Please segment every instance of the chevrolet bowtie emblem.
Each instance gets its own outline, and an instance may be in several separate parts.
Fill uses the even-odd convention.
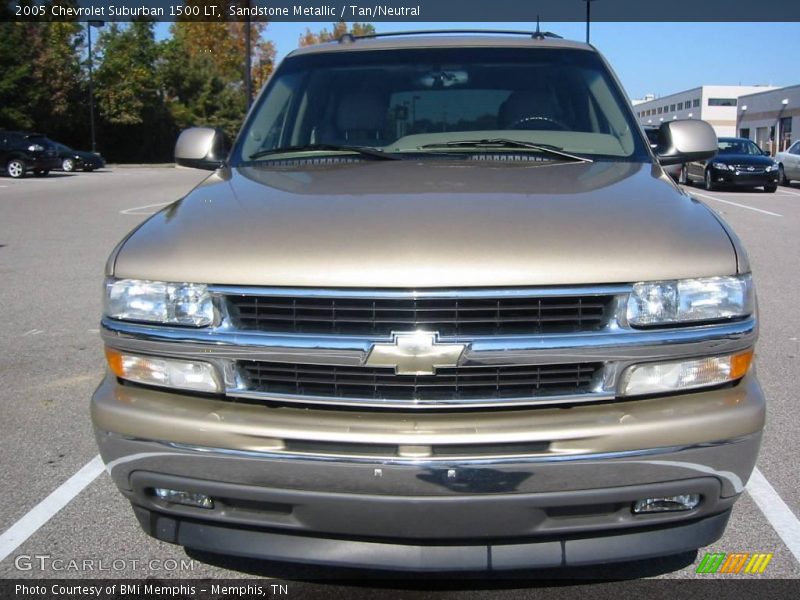
[[[370,350],[366,362],[367,367],[393,367],[397,375],[435,375],[436,368],[453,367],[457,366],[466,344],[437,343],[438,334],[423,332],[393,333],[393,341],[385,343],[375,343]]]

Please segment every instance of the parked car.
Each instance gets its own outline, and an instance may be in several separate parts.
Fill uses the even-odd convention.
[[[61,169],[66,172],[72,172],[81,169],[86,172],[90,172],[96,169],[104,168],[105,162],[102,156],[96,153],[75,150],[63,144],[57,142],[55,143],[61,163]]]
[[[7,175],[13,178],[21,178],[31,171],[38,177],[46,176],[51,170],[58,167],[60,163],[54,143],[43,135],[38,133],[15,131],[0,131],[0,164]]]
[[[777,154],[774,160],[778,163],[779,175],[779,181],[782,185],[789,186],[792,180],[800,180],[800,140],[794,143],[786,150]]]
[[[659,134],[659,127],[644,127],[644,131],[651,146],[651,148],[655,150],[658,146],[659,142],[658,138]],[[671,165],[661,166],[667,174],[675,180],[678,181],[681,174],[683,164],[673,164]]]
[[[718,155],[710,159],[690,163],[684,166],[679,180],[688,184],[698,181],[702,183],[706,190],[713,190],[725,186],[750,187],[763,187],[766,192],[776,192],[779,173],[778,163],[770,157],[768,152],[762,150],[752,141],[746,138],[719,137]]]
[[[356,37],[295,50],[277,67],[228,152],[221,131],[204,127],[185,130],[176,142],[176,163],[214,171],[203,183],[138,226],[118,244],[107,262],[101,331],[108,368],[90,403],[96,439],[108,472],[148,535],[204,551],[353,567],[414,570],[487,570],[584,565],[686,552],[718,540],[757,460],[766,404],[751,363],[758,330],[751,269],[740,241],[716,213],[664,178],[656,160],[666,166],[710,158],[718,149],[711,125],[698,120],[664,122],[652,151],[615,76],[594,46],[536,35],[405,35]]]

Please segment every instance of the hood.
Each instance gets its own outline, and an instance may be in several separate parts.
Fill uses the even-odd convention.
[[[740,164],[756,166],[763,166],[765,167],[774,164],[774,160],[770,157],[762,155],[762,156],[747,154],[718,154],[710,161],[726,164]]]
[[[312,166],[298,161],[294,167],[252,166],[218,171],[184,198],[151,217],[122,244],[112,268],[116,277],[158,280],[269,286],[423,288],[614,283],[736,273],[736,257],[730,238],[708,208],[681,192],[651,164],[612,162],[578,163],[505,163],[497,161],[424,161],[408,160]]]

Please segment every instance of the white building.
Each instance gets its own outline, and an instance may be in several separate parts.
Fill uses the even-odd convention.
[[[789,147],[794,140],[800,139],[800,84],[787,87],[741,96],[739,100],[737,125],[738,135],[753,140],[762,148],[775,154],[774,139],[779,139],[779,152]]]
[[[776,89],[770,86],[739,86],[705,85],[696,88],[661,97],[634,103],[634,110],[642,126],[658,126],[665,121],[680,119],[698,119],[705,120],[713,126],[718,137],[737,136],[737,108],[738,100],[741,96]]]

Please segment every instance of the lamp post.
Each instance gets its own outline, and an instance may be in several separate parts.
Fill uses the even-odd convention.
[[[592,2],[596,0],[583,0],[586,5],[586,43],[589,44],[590,40],[590,31],[591,11],[590,7]]]
[[[93,59],[92,48],[91,27],[99,28],[105,25],[104,21],[87,21],[88,47],[88,71],[89,75],[88,79],[89,89],[90,132],[91,138],[91,152],[96,153],[96,140],[94,114],[93,72]]]
[[[252,102],[252,66],[251,43],[251,30],[250,7],[250,0],[247,0],[247,16],[245,24],[245,50],[246,54],[245,59],[245,90],[247,102],[245,106],[249,109]]]

